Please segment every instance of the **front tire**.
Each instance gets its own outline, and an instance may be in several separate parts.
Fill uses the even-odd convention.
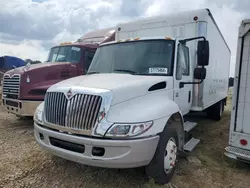
[[[147,174],[149,178],[153,178],[155,182],[156,183],[160,184],[164,184],[168,183],[171,179],[174,173],[178,156],[178,137],[176,129],[170,125],[167,125],[164,129],[164,130],[160,135],[160,137],[158,145],[154,156],[152,160],[149,165],[147,165],[145,169]]]

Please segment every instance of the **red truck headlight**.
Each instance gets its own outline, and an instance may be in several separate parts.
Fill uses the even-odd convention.
[[[30,77],[28,75],[26,78],[26,82],[29,83],[30,83]]]

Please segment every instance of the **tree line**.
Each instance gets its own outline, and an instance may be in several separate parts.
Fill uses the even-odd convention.
[[[26,59],[24,60],[26,63],[35,64],[41,63],[41,61],[37,60],[34,61],[30,59]]]

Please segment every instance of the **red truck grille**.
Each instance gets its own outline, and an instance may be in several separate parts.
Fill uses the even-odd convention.
[[[97,120],[98,114],[101,106],[102,100],[101,96],[92,95],[84,94],[77,94],[68,100],[64,94],[65,93],[57,92],[47,92],[45,98],[45,118],[48,123],[50,123],[69,128],[79,130],[90,130],[94,127]]]
[[[16,75],[18,74],[12,76],[6,75],[4,75],[3,82],[3,96],[7,98],[13,98],[17,99],[19,95],[19,91],[20,87],[19,88],[20,82],[20,75]]]

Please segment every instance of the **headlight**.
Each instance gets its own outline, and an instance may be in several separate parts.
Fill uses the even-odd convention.
[[[42,123],[42,111],[38,110],[36,110],[34,116],[34,120],[35,122]]]
[[[130,124],[115,124],[109,129],[105,135],[107,137],[129,137],[136,136],[145,132],[153,125],[153,121],[149,121],[149,122],[138,123],[134,124],[128,123]]]
[[[28,83],[30,83],[30,78],[31,77],[27,76],[26,81]]]

